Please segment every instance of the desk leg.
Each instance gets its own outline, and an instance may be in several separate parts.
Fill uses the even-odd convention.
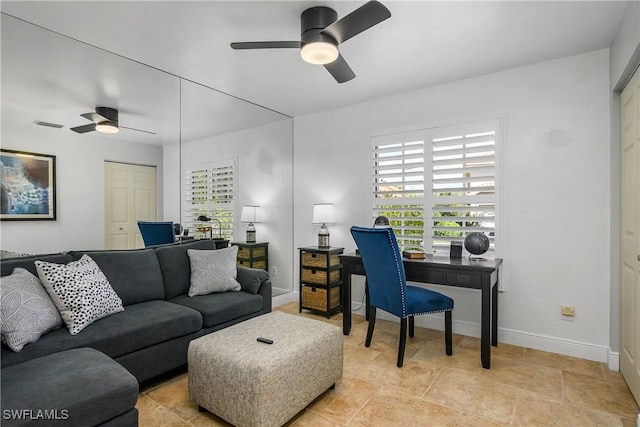
[[[498,345],[498,338],[497,340],[498,332],[498,283],[496,282],[492,289],[492,318],[491,339],[491,343],[494,347]]]
[[[343,264],[342,279],[342,302],[343,324],[343,335],[350,335],[351,325],[351,271],[347,264]]]
[[[492,316],[491,305],[491,295],[492,293],[490,284],[484,283],[482,285],[482,293],[481,297],[482,301],[481,314],[481,359],[483,368],[490,369],[491,355],[491,320]]]

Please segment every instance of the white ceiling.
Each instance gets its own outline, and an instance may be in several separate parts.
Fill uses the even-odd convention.
[[[291,116],[297,116],[338,108],[372,99],[534,63],[609,47],[625,9],[626,2],[604,1],[526,1],[383,1],[393,17],[342,44],[339,49],[358,77],[339,85],[323,67],[304,63],[295,49],[236,51],[228,46],[233,41],[276,40],[300,40],[299,14],[307,8],[320,5],[335,8],[340,18],[362,5],[364,1],[321,1],[137,1],[1,2],[2,12],[109,51]],[[82,101],[91,108],[105,96],[104,81],[95,78],[97,72],[74,76],[74,91],[67,87],[57,89],[68,98],[93,96]],[[164,84],[157,81],[145,82],[142,75],[129,81],[128,86]],[[49,71],[42,75],[42,85],[57,84]],[[139,125],[158,130],[158,124],[147,123],[140,116]],[[100,63],[86,61],[87,70],[96,70]],[[78,114],[86,111],[74,111],[72,115],[81,121],[67,125],[84,124]],[[2,72],[4,81],[6,62],[3,54]],[[7,38],[3,27],[3,50]]]

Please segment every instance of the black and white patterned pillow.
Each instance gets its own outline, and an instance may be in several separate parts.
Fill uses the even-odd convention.
[[[94,260],[87,255],[83,255],[81,259],[67,264],[58,264],[41,261],[35,261],[37,271],[41,281],[60,313],[71,334],[75,335],[87,326],[97,320],[107,316],[124,310],[121,300],[111,286],[104,274]]]
[[[190,286],[188,294],[191,297],[199,295],[205,295],[217,292],[236,291],[241,291],[241,284],[236,280],[237,276],[237,270],[236,263],[238,248],[236,245],[230,247],[216,250],[200,250],[188,249],[187,253],[190,259],[191,275]]]
[[[27,344],[35,342],[47,332],[60,327],[62,323],[58,310],[43,287],[39,279],[28,271],[22,268],[15,268],[11,275],[0,278],[0,291],[1,295],[0,308],[0,326],[3,342],[12,350],[18,352]]]

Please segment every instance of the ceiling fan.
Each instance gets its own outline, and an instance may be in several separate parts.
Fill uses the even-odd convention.
[[[119,125],[118,117],[119,113],[117,109],[106,107],[96,107],[95,112],[81,114],[81,116],[93,122],[94,123],[71,128],[72,131],[80,134],[95,131],[103,133],[118,133],[121,128],[145,133],[155,135],[155,132],[132,128]]]
[[[301,13],[301,41],[271,41],[237,42],[230,43],[233,49],[261,49],[284,48],[298,48],[303,59],[310,63],[323,65],[339,84],[354,79],[355,74],[338,50],[338,45],[385,20],[391,16],[390,11],[378,1],[373,0],[368,2],[359,8],[339,20],[336,11],[330,8],[319,6],[306,9]]]

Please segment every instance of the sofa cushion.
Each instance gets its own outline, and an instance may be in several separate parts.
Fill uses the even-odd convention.
[[[61,327],[62,321],[56,307],[36,276],[22,268],[16,268],[13,274],[0,278],[0,327],[3,341],[14,351],[20,351],[25,345],[37,341],[45,332]]]
[[[192,297],[185,295],[180,296],[170,300],[171,302],[194,309],[201,313],[203,320],[203,327],[207,328],[228,322],[241,317],[258,312],[262,311],[263,301],[262,296],[241,291],[239,292],[231,292],[217,293]]]
[[[246,292],[253,294],[257,294],[258,293],[263,282],[267,281],[269,277],[268,273],[264,270],[245,267],[241,266],[237,266],[237,280],[241,285],[241,289]]]
[[[198,241],[180,244],[163,246],[155,248],[160,267],[164,285],[165,297],[168,300],[188,293],[191,275],[190,260],[187,254],[187,249],[198,249],[211,250],[216,248],[216,243],[211,240],[196,240]]]
[[[240,291],[241,286],[236,279],[237,275],[236,263],[238,248],[237,246],[232,246],[227,248],[214,250],[206,250],[188,249],[187,253],[190,259],[191,275],[191,282],[188,294],[191,297],[199,295],[205,295],[213,293],[232,291]]]
[[[37,276],[37,271],[34,262],[36,260],[40,260],[48,262],[63,264],[73,261],[73,255],[66,253],[53,253],[55,254],[34,255],[34,256],[5,259],[4,258],[0,264],[0,276],[7,276],[11,274],[15,268],[23,268]]]
[[[117,250],[72,252],[75,259],[80,259],[84,254],[88,254],[98,265],[105,275],[125,306],[147,301],[164,299],[164,288],[159,264],[154,249],[142,249],[140,250]]]
[[[41,337],[37,342],[25,347],[21,352],[16,353],[6,350],[3,346],[1,361],[3,367],[59,351],[82,347],[90,347],[103,352],[111,357],[116,357],[136,351],[144,348],[198,331],[202,328],[202,316],[195,310],[165,301],[154,300],[129,306],[123,311],[102,319],[88,326],[78,334],[73,336],[65,329],[55,330]]]
[[[139,389],[137,379],[119,364],[103,354],[90,348],[81,348],[58,353],[7,368],[2,370],[1,397],[3,413],[7,411],[26,411],[31,417],[44,416],[48,413],[53,420],[42,419],[26,420],[11,419],[3,416],[3,426],[22,425],[97,425],[110,420],[133,409],[137,401]]]
[[[122,301],[114,291],[106,277],[95,262],[88,255],[84,255],[80,260],[64,264],[49,263],[44,261],[35,261],[36,266],[40,280],[56,306],[71,335],[75,335],[95,321],[115,313],[123,311]]]

